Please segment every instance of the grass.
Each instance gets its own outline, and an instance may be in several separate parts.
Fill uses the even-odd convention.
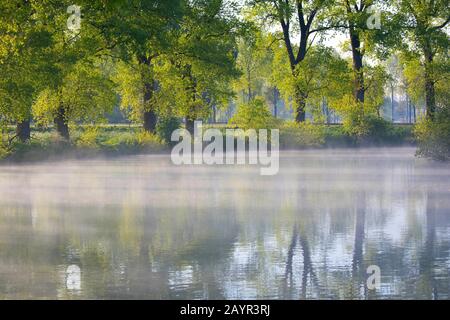
[[[89,126],[80,126],[71,130],[71,140],[67,141],[60,138],[56,132],[51,128],[47,129],[36,128],[32,128],[32,137],[29,142],[23,143],[16,140],[8,147],[8,151],[3,153],[3,159],[7,161],[35,161],[52,159],[73,158],[89,158],[103,156],[118,156],[122,155],[162,153],[168,151],[168,146],[157,136],[144,132],[139,126],[117,125],[104,125],[95,127]]]
[[[382,130],[377,131],[366,137],[357,137],[349,135],[345,130],[344,126],[340,125],[312,124],[297,124],[292,121],[283,122],[279,127],[280,133],[280,148],[285,150],[313,148],[344,148],[357,147],[388,146],[414,145],[415,142],[412,125],[391,125]],[[212,127],[220,129],[223,133],[228,126],[221,124],[219,125],[205,125],[204,129]]]
[[[95,126],[83,125],[71,128],[71,141],[66,141],[60,138],[52,128],[42,128],[32,127],[32,139],[26,143],[22,143],[15,140],[7,147],[0,148],[0,160],[17,162],[26,161],[34,161],[69,158],[89,158],[103,156],[114,156],[138,154],[152,154],[170,152],[170,147],[160,137],[144,132],[140,126],[134,125],[103,125]],[[315,125],[311,124],[299,126],[291,123],[285,123],[280,128],[280,149],[289,149],[321,148],[330,147],[348,147],[414,144],[412,129],[411,125],[398,125],[390,127],[388,131],[378,135],[373,141],[367,140],[361,141],[345,133],[343,126],[337,125]],[[9,127],[4,131],[3,138],[13,136],[15,127]],[[219,124],[217,125],[205,125],[204,129],[214,127],[224,131],[228,126]]]

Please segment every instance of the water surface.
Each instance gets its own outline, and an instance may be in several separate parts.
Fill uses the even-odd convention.
[[[0,166],[0,299],[294,299],[381,299],[391,298],[450,299],[450,165],[414,158],[413,148],[380,149],[300,151],[282,153],[280,173],[274,177],[260,176],[258,166],[196,166],[174,167],[167,156],[136,156],[104,160],[87,160]],[[367,268],[375,264],[381,268],[381,287],[374,291],[366,288]]]

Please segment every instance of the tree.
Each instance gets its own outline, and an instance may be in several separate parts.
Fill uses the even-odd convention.
[[[364,103],[365,99],[365,89],[366,91],[364,80],[364,64],[363,59],[366,52],[366,48],[363,44],[368,43],[363,41],[367,27],[366,23],[367,19],[367,12],[373,1],[368,1],[344,0],[345,13],[343,14],[346,23],[350,41],[353,65],[354,79],[354,93],[355,101],[359,103]]]
[[[143,123],[144,129],[149,132],[155,132],[157,120],[157,107],[155,98],[157,87],[157,80],[153,71],[156,59],[162,55],[169,54],[176,41],[175,35],[180,27],[179,23],[183,13],[184,0],[143,0],[133,1],[131,6],[128,0],[104,1],[97,1],[83,0],[81,5],[84,10],[85,23],[93,27],[102,38],[102,44],[97,50],[98,55],[111,55],[117,59],[129,64],[131,68],[135,68],[138,63],[140,72],[144,72],[139,77],[141,83],[133,83],[141,89],[135,90],[122,91],[127,89],[126,83],[120,83],[120,76],[115,78],[119,83],[119,94],[126,95],[132,100],[137,101],[142,97],[142,103],[129,105],[124,107],[135,108],[133,114],[138,115]],[[132,98],[129,94],[137,94]]]
[[[232,93],[230,85],[232,79],[238,75],[235,65],[235,40],[239,27],[235,13],[235,5],[228,1],[217,0],[213,1],[196,1],[187,6],[179,31],[176,44],[172,54],[166,58],[165,67],[165,75],[160,78],[162,96],[171,96],[180,116],[185,117],[187,130],[193,131],[194,121],[208,117],[214,105],[225,105]]]
[[[273,60],[273,51],[271,47],[272,41],[272,35],[261,30],[258,30],[257,26],[248,18],[249,21],[244,34],[238,39],[237,48],[237,59],[236,63],[241,75],[234,83],[234,88],[238,93],[242,93],[242,98],[248,102],[258,96],[263,96],[265,90],[272,86],[271,79],[271,75]]]
[[[116,96],[113,89],[113,85],[106,75],[101,65],[80,61],[76,65],[66,76],[57,88],[48,88],[40,92],[33,106],[33,113],[36,120],[39,124],[47,125],[54,122],[60,135],[67,140],[70,138],[68,124],[71,122],[95,122],[103,118],[107,112],[111,112],[116,102]]]
[[[229,120],[229,124],[238,128],[246,130],[251,129],[256,129],[254,130],[273,128],[276,124],[273,117],[268,108],[263,98],[259,97],[255,97],[255,98],[246,103],[239,105],[236,114]]]
[[[319,45],[310,47],[307,57],[297,65],[298,76],[294,77],[286,77],[289,72],[289,64],[282,48],[275,49],[275,55],[273,67],[273,81],[277,83],[286,102],[289,103],[290,98],[295,95],[296,90],[301,90],[307,100],[309,106],[320,106],[323,102],[324,98],[329,101],[332,106],[341,104],[342,98],[351,90],[350,85],[350,72],[347,61],[343,59],[331,48]],[[311,108],[312,113],[316,115],[316,120],[321,117],[322,110]]]
[[[353,94],[355,102],[360,105],[360,111],[364,112],[364,107],[362,106],[365,102],[367,87],[365,81],[366,64],[365,57],[372,54],[372,58],[378,57],[385,58],[388,54],[389,50],[398,39],[395,36],[399,34],[394,26],[386,23],[391,14],[385,5],[390,2],[382,0],[338,0],[336,6],[333,10],[332,16],[329,20],[328,24],[334,27],[335,30],[345,31],[349,37],[348,41],[352,58],[353,78]]]
[[[49,13],[41,18],[43,23],[48,25],[51,33],[51,43],[46,49],[50,54],[49,62],[53,70],[47,84],[39,94],[33,109],[39,121],[47,120],[52,117],[57,132],[61,137],[68,140],[70,136],[69,131],[69,122],[76,119],[76,114],[84,112],[90,116],[98,105],[97,96],[102,95],[105,88],[100,84],[103,79],[102,75],[96,74],[95,64],[99,63],[99,59],[96,55],[104,45],[104,39],[91,24],[84,23],[81,19],[81,8],[77,7],[76,11],[80,10],[80,16],[71,17],[69,8],[74,8],[66,1],[55,3],[51,2],[48,7]],[[76,28],[72,28],[69,22],[75,17]],[[87,112],[87,108],[91,108],[91,112]]]
[[[52,45],[51,29],[48,24],[42,23],[51,11],[47,6],[49,1],[25,1],[13,0],[1,2],[0,7],[0,69],[2,76],[0,80],[0,102],[1,120],[3,124],[17,123],[16,134],[19,139],[24,142],[30,139],[31,104],[39,90],[50,80],[50,75],[56,71],[50,62],[53,55],[46,49]]]
[[[323,20],[321,16],[325,14],[330,7],[333,1],[321,0],[253,0],[253,4],[259,12],[261,17],[271,24],[277,23],[281,27],[283,40],[290,68],[290,72],[294,79],[298,78],[301,72],[298,67],[300,63],[304,60],[315,38],[317,33],[330,29],[321,24]],[[300,86],[295,88],[294,96],[296,119],[297,122],[303,122],[306,118],[306,104],[307,94]],[[296,46],[293,42],[293,37],[298,34],[300,37]]]
[[[450,6],[448,0],[395,0],[394,4],[397,11],[397,21],[402,29],[404,37],[410,41],[411,46],[404,46],[404,50],[409,51],[413,56],[415,55],[420,63],[423,67],[423,71],[426,113],[428,119],[433,119],[436,111],[436,83],[439,77],[439,71],[443,71],[448,73],[448,67],[443,68],[436,61],[436,57],[441,55],[445,57],[442,61],[448,66],[448,55],[449,41],[446,29],[450,20]]]

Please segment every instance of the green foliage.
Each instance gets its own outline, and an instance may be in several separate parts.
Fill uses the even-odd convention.
[[[425,65],[421,62],[420,58],[415,55],[406,53],[401,55],[401,60],[403,71],[403,76],[405,77],[406,87],[408,94],[414,103],[419,105],[422,104],[425,99]],[[443,54],[437,54],[434,59],[434,61],[429,63],[429,72],[432,79],[434,78],[436,103],[438,107],[445,106],[450,99],[450,62],[449,64],[447,53]]]
[[[166,116],[167,117],[161,117],[158,122],[156,129],[157,134],[165,143],[170,144],[171,142],[171,136],[173,132],[181,127],[181,122],[179,118]]]
[[[5,134],[2,132],[0,132],[0,159],[2,159],[6,157],[10,152],[10,151],[8,148],[9,141],[7,134],[5,138]]]
[[[396,128],[393,124],[374,114],[369,114],[363,115],[360,113],[354,113],[345,119],[343,128],[345,133],[354,138],[356,144],[371,144],[375,145],[390,144],[399,144],[408,142],[412,142],[407,140],[409,133],[407,130],[400,128]]]
[[[140,129],[133,130],[119,131],[113,127],[111,131],[105,133],[105,128],[99,138],[99,144],[100,148],[112,151],[114,153],[121,153],[152,152],[156,152],[163,151],[166,147],[166,145],[158,136]]]
[[[385,87],[388,79],[388,75],[384,67],[380,65],[375,66],[367,66],[364,68],[365,74],[365,88],[366,86],[364,107],[365,113],[374,114],[380,114],[380,110],[384,102],[385,92]]]
[[[365,93],[365,99],[364,103],[358,103],[355,99],[352,93],[351,82],[349,79],[349,73],[343,73],[342,75],[345,80],[342,84],[338,78],[336,78],[334,87],[334,93],[328,94],[328,102],[331,108],[337,111],[343,118],[344,125],[351,131],[353,124],[359,121],[358,118],[362,117],[363,114],[367,114],[371,115],[380,113],[380,109],[384,101],[384,89],[387,79],[387,74],[385,70],[382,66],[377,66],[373,67],[367,66],[364,68],[365,74],[365,84],[366,88]],[[359,135],[357,132],[355,135]]]
[[[76,4],[82,7],[82,24],[79,32],[67,32],[67,1],[33,0],[11,0],[0,2],[0,125],[4,126],[31,119],[40,126],[50,127],[56,122],[62,127],[70,122],[72,139],[65,142],[49,132],[41,133],[28,144],[14,143],[16,150],[28,150],[39,147],[57,152],[82,149],[132,152],[138,150],[157,149],[169,142],[171,133],[180,126],[179,117],[191,120],[208,118],[213,111],[229,105],[236,94],[248,103],[240,104],[230,124],[244,129],[276,128],[281,123],[273,118],[263,98],[270,92],[281,92],[287,106],[307,109],[317,124],[323,120],[322,102],[344,118],[344,127],[329,128],[306,123],[302,125],[287,123],[282,128],[283,141],[292,146],[320,146],[336,140],[376,143],[403,141],[408,134],[406,129],[392,126],[379,117],[388,75],[377,59],[392,51],[395,37],[402,52],[402,74],[410,97],[419,105],[426,101],[439,113],[435,120],[421,123],[416,130],[422,155],[445,154],[447,121],[444,111],[449,100],[448,25],[448,0],[426,1],[400,0],[389,3],[382,1],[298,1],[260,0],[248,1],[244,11],[238,11],[237,1],[132,0],[97,1],[79,0]],[[352,61],[345,60],[333,49],[320,43],[320,34],[334,25],[353,36],[353,53],[360,52],[361,58],[370,57],[374,64],[364,63],[358,72],[351,72]],[[120,107],[132,121],[141,122],[146,111],[154,111],[159,117],[155,135],[144,133],[134,127],[107,130],[98,125],[117,104],[120,94]],[[384,6],[388,9],[383,13],[383,30],[369,30],[366,23],[372,7]],[[365,103],[356,103],[353,91],[364,82]],[[0,156],[10,151],[9,141],[0,147]],[[355,74],[365,81],[353,82]],[[393,84],[400,78],[390,75]],[[398,41],[400,35],[408,41]],[[392,22],[384,19],[390,14]],[[94,127],[82,126],[96,123]]]
[[[349,135],[346,131],[343,126],[339,125],[325,125],[324,131],[325,133],[325,142],[326,146],[333,147],[351,147],[355,146],[355,138]]]
[[[153,111],[163,118],[170,116],[184,117],[192,120],[208,118],[213,106],[220,107],[227,104],[232,94],[230,82],[238,73],[235,67],[233,53],[237,23],[233,16],[233,8],[227,1],[213,1],[183,2],[183,16],[178,17],[174,12],[170,11],[168,16],[174,18],[173,23],[170,27],[158,24],[158,18],[153,21],[165,37],[152,39],[147,43],[133,43],[136,47],[131,47],[134,54],[120,62],[116,66],[116,71],[113,76],[117,91],[121,96],[121,108],[126,111],[132,121],[141,121],[144,111]]]
[[[90,127],[85,128],[81,134],[76,141],[76,145],[79,147],[86,148],[95,148],[99,145],[98,144],[97,140],[99,135],[99,131],[98,127],[92,126],[88,126]]]
[[[445,109],[435,115],[434,121],[427,119],[422,119],[416,126],[414,131],[418,144],[418,154],[422,156],[432,158],[438,160],[450,160],[450,113],[449,109]]]
[[[280,136],[280,147],[286,149],[290,149],[312,147],[322,147],[325,143],[325,133],[324,126],[320,125],[316,125],[309,122],[298,123],[294,121],[288,121],[281,127]]]
[[[135,145],[144,149],[151,150],[160,150],[163,148],[163,144],[160,138],[157,136],[151,133],[144,131],[140,131],[136,136],[134,141],[133,141]]]
[[[111,112],[116,102],[116,96],[113,90],[112,83],[105,76],[99,66],[80,62],[74,68],[63,80],[62,85],[55,89],[49,87],[42,91],[40,93],[33,105],[33,114],[37,123],[43,125],[49,125],[53,122],[60,107],[64,107],[65,113],[66,121],[70,122],[79,121],[96,122],[102,120],[106,112]]]
[[[72,130],[72,140],[68,141],[61,138],[53,129],[39,128],[35,128],[32,139],[26,143],[15,140],[12,146],[8,149],[5,143],[4,145],[6,153],[2,154],[3,158],[11,159],[21,161],[28,161],[67,158],[79,158],[99,156],[104,155],[115,156],[140,153],[158,153],[166,150],[167,146],[158,136],[150,134],[135,126],[98,125],[96,126],[86,126],[74,127]]]
[[[239,105],[236,114],[230,119],[229,124],[245,130],[250,129],[271,129],[277,127],[277,121],[272,115],[268,107],[263,98],[257,97],[249,102]]]
[[[308,52],[308,54],[303,61],[299,62],[295,69],[294,73],[290,72],[289,63],[285,56],[285,48],[277,48],[275,52],[275,59],[272,77],[278,85],[286,103],[295,95],[296,90],[303,92],[311,104],[318,104],[324,96],[330,100],[335,100],[340,98],[347,92],[351,92],[351,73],[347,62],[338,55],[332,48],[321,46],[312,46]]]
[[[248,101],[257,96],[263,96],[265,89],[276,84],[272,82],[271,76],[273,63],[273,51],[270,46],[272,35],[263,33],[257,27],[250,17],[246,17],[249,21],[249,25],[245,30],[244,35],[237,40],[237,59],[236,63],[241,75],[233,84],[234,89],[241,97],[241,101]]]
[[[49,79],[56,69],[52,62],[53,53],[49,49],[53,44],[51,23],[41,23],[44,16],[53,10],[46,8],[46,1],[31,0],[27,1],[12,0],[0,2],[0,72],[2,76],[0,80],[0,121],[8,124],[14,121],[24,121],[30,118],[32,101],[37,93]]]
[[[112,81],[114,82],[116,91],[120,96],[120,107],[131,121],[138,122],[142,121],[143,112],[146,108],[144,100],[144,92],[143,88],[146,77],[150,77],[152,70],[147,66],[140,64],[134,59],[127,63],[120,61],[115,64],[115,70],[112,76]],[[152,103],[156,101],[150,101],[146,103]]]

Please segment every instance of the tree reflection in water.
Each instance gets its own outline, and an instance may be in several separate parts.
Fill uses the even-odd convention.
[[[47,298],[78,299],[82,298],[203,299],[235,298],[336,299],[415,298],[450,299],[450,170],[448,166],[414,160],[413,150],[391,149],[388,154],[374,148],[358,152],[328,151],[295,152],[282,156],[280,175],[273,177],[259,177],[251,167],[225,167],[173,168],[163,157],[132,157],[119,160],[105,160],[4,167],[0,180],[0,298]],[[365,288],[368,265],[379,265],[382,276],[381,290],[373,291]],[[66,272],[70,264],[80,267],[80,290],[68,290]]]

